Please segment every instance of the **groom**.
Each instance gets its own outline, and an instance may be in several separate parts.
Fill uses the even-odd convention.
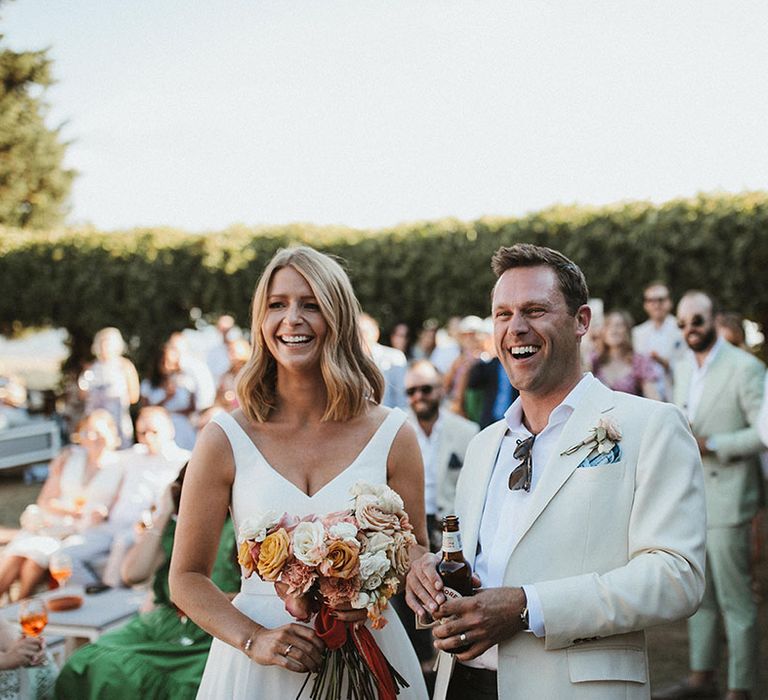
[[[692,615],[704,590],[705,508],[700,457],[681,411],[669,405],[612,391],[581,370],[579,345],[591,322],[587,288],[581,269],[559,252],[527,243],[497,250],[492,265],[498,278],[491,297],[496,350],[511,382],[521,393],[502,419],[485,429],[470,444],[457,488],[456,511],[460,517],[464,554],[483,585],[474,597],[446,600],[435,570],[437,555],[425,554],[413,564],[407,580],[407,602],[418,615],[428,611],[445,623],[434,628],[435,646],[444,653],[466,644],[468,649],[452,657],[441,653],[437,687],[447,684],[453,658],[456,662],[447,692],[447,698],[585,698],[590,700],[649,697],[648,669],[643,628]]]

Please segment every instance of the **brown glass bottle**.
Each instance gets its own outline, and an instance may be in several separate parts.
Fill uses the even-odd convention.
[[[442,550],[442,557],[437,569],[445,587],[451,589],[461,596],[473,596],[472,575],[472,570],[469,564],[463,556],[460,528],[458,515],[443,516],[442,523],[442,533],[443,537]]]

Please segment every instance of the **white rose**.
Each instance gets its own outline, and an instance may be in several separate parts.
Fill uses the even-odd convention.
[[[398,513],[404,509],[404,504],[402,499],[399,494],[387,486],[384,486],[380,494],[378,494],[378,500],[379,506],[384,513]]]
[[[253,540],[260,542],[264,540],[267,534],[268,530],[275,526],[279,520],[279,515],[274,511],[271,510],[254,517],[246,517],[242,522],[239,529],[239,535],[241,540]]]
[[[382,532],[374,532],[373,534],[367,537],[364,547],[365,553],[372,554],[379,552],[384,551],[392,545],[393,545],[394,541],[392,537]]]
[[[367,590],[373,591],[377,589],[383,582],[382,576],[378,574],[372,574],[364,583],[364,588]]]
[[[353,608],[357,609],[361,609],[366,608],[372,599],[372,596],[366,592],[360,591],[354,599],[352,599],[350,603]]]
[[[363,495],[369,495],[378,496],[381,490],[381,485],[377,484],[371,484],[365,481],[359,480],[350,488],[350,493],[354,498]]]
[[[360,556],[360,576],[364,581],[368,579],[373,575],[377,575],[382,578],[387,574],[391,565],[388,557],[386,551],[379,551],[375,553],[365,553]]]
[[[328,531],[330,536],[336,539],[347,541],[357,541],[356,535],[358,531],[355,525],[346,521],[342,521],[331,526]]]
[[[316,521],[314,522],[302,522],[297,525],[293,533],[293,548],[295,557],[307,566],[317,566],[326,554],[327,550],[324,540],[325,536],[325,528],[321,522]]]

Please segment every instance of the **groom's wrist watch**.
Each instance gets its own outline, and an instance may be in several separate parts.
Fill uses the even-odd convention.
[[[529,624],[529,613],[527,605],[523,607],[520,613],[520,618],[522,626],[522,630],[527,631],[530,629]]]

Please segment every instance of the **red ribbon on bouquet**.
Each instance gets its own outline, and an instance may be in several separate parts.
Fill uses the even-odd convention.
[[[355,627],[354,623],[343,622],[333,615],[329,607],[323,603],[315,619],[314,626],[317,633],[329,649],[334,650],[341,648],[350,637],[376,680],[379,693],[379,700],[396,700],[398,693],[389,665],[381,650],[368,629],[363,624]]]

